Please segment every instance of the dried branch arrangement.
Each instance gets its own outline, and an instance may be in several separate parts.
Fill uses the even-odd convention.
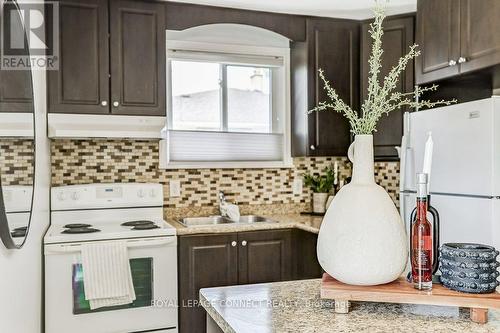
[[[351,132],[356,135],[367,134],[371,134],[376,131],[376,125],[381,117],[388,114],[393,111],[405,106],[412,108],[419,108],[423,107],[428,108],[445,105],[449,105],[456,102],[455,100],[448,101],[442,100],[432,102],[425,100],[419,100],[423,93],[436,90],[438,86],[434,85],[429,87],[416,87],[415,91],[407,93],[403,93],[395,91],[398,81],[408,65],[413,59],[420,55],[417,44],[412,45],[408,53],[399,60],[398,64],[393,67],[387,75],[383,78],[383,82],[380,82],[380,73],[382,65],[383,47],[382,49],[383,26],[383,22],[385,18],[385,6],[382,5],[379,0],[376,0],[374,12],[375,16],[374,22],[370,24],[370,28],[369,32],[373,42],[369,62],[368,95],[361,108],[361,112],[354,110],[342,100],[336,92],[331,86],[322,69],[319,70],[319,75],[324,83],[324,87],[331,102],[320,102],[318,106],[308,112],[308,113],[330,110],[343,114],[349,121],[351,128]]]

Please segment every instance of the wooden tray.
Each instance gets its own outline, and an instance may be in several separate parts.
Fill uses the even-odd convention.
[[[470,308],[471,318],[473,322],[485,324],[488,319],[488,309],[500,309],[500,293],[497,292],[489,294],[470,294],[457,292],[446,288],[438,284],[434,284],[432,291],[420,291],[416,289],[402,277],[391,283],[383,285],[373,286],[356,286],[344,284],[334,279],[325,273],[321,285],[321,298],[335,301],[335,312],[340,313],[349,313],[349,301],[358,301],[392,303],[419,304],[431,305],[452,306]]]

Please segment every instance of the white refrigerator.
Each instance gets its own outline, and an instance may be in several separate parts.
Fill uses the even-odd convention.
[[[480,243],[494,246],[500,250],[500,96],[487,99],[405,114],[405,127],[401,153],[400,210],[408,231],[410,226],[410,216],[416,202],[416,173],[422,172],[425,142],[431,131],[434,145],[430,183],[431,205],[438,210],[440,217],[440,244],[451,242],[463,242]]]

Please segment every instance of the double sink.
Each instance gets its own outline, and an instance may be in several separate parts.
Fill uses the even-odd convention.
[[[221,216],[199,217],[192,217],[180,219],[178,222],[187,227],[192,227],[214,225],[237,224],[265,223],[276,223],[276,221],[269,219],[265,217],[254,215],[244,215],[246,216],[241,216],[237,222],[226,217]]]

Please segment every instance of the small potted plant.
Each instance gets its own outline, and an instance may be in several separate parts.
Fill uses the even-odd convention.
[[[317,213],[321,214],[326,212],[326,203],[329,195],[333,187],[335,180],[335,175],[334,170],[330,167],[328,167],[323,170],[323,174],[304,174],[303,176],[305,185],[309,187],[313,193],[313,213]]]

